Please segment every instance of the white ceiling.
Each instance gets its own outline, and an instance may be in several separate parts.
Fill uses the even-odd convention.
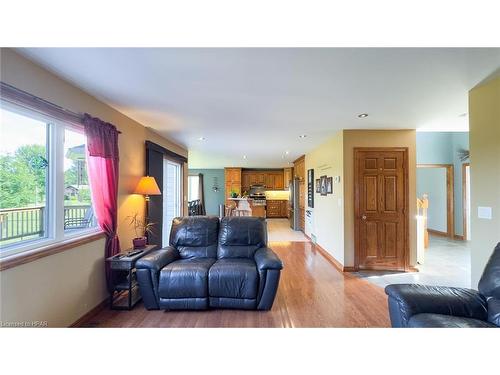
[[[467,91],[500,68],[500,49],[396,48],[259,48],[255,49],[159,48],[27,48],[18,51],[132,118],[189,149],[190,168],[220,168],[226,166],[267,167],[281,167],[318,145],[339,129],[396,129],[407,128],[436,131],[463,131],[468,129]],[[369,117],[361,119],[356,116],[361,113],[368,113]],[[300,139],[299,134],[307,134],[306,138]]]

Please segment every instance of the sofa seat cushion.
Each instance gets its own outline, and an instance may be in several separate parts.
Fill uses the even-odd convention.
[[[214,297],[238,298],[247,299],[256,299],[258,290],[258,275],[256,265],[254,259],[236,258],[224,258],[216,261],[210,269],[209,274],[209,296]]]
[[[494,327],[496,326],[486,321],[470,318],[460,317],[448,315],[438,314],[421,313],[413,316],[410,318],[408,326],[412,328],[487,328]]]
[[[185,298],[204,298],[208,297],[208,275],[210,267],[214,264],[215,259],[211,258],[194,258],[190,259],[183,259],[172,262],[163,268],[160,273],[159,288],[159,297],[168,299]]]

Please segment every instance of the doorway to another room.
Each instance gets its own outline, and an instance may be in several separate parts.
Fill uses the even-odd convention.
[[[417,261],[414,272],[367,271],[363,269],[355,274],[364,278],[382,287],[392,283],[419,283],[424,284],[463,287],[471,287],[470,240],[470,167],[468,159],[469,139],[469,132],[417,132],[417,163],[416,184],[417,202],[409,202],[418,206],[417,227]]]

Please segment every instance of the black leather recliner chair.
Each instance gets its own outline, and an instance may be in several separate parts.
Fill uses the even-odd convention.
[[[227,308],[269,310],[272,306],[278,287],[282,263],[275,253],[267,247],[267,227],[264,219],[255,217],[224,217],[220,222],[217,217],[195,216],[174,219],[170,236],[170,246],[154,251],[139,259],[136,264],[137,278],[146,309],[165,309],[169,310],[188,309]]]
[[[388,296],[389,310],[392,327],[411,327],[415,328],[448,327],[466,327],[470,328],[491,327],[500,327],[500,243],[498,243],[486,266],[479,283],[479,291],[463,288],[432,286],[413,284],[394,284],[386,286],[385,291]]]

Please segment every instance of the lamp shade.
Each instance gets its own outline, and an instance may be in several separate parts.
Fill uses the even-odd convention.
[[[145,177],[141,177],[141,178],[135,190],[134,191],[135,194],[150,195],[161,195],[161,192],[156,182],[154,177],[146,176]]]

